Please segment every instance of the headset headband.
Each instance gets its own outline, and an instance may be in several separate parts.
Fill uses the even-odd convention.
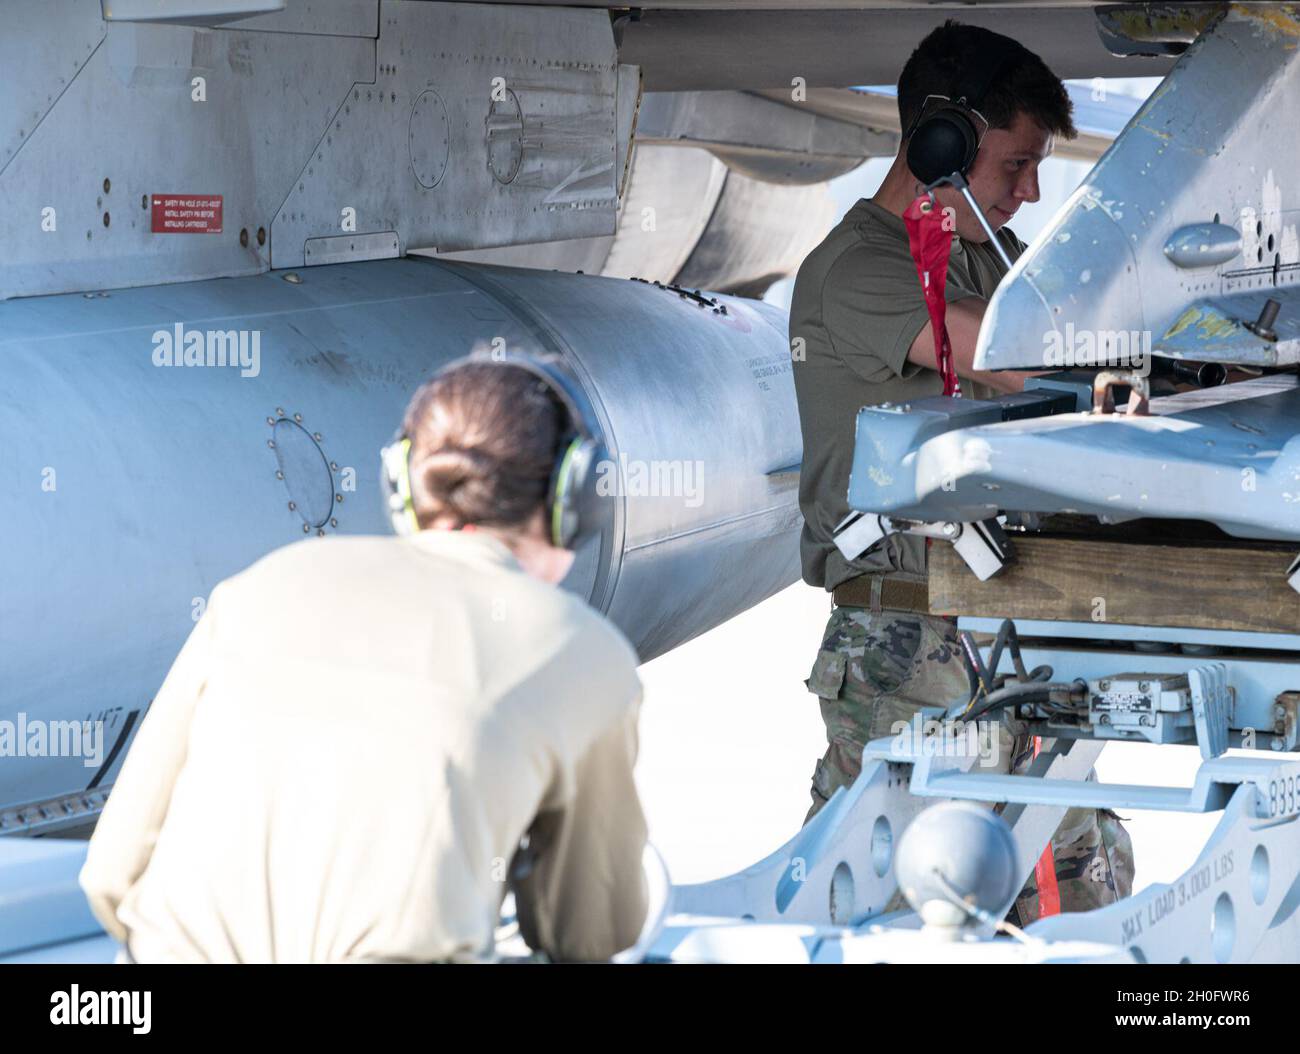
[[[984,45],[969,49],[958,76],[953,79],[952,96],[927,95],[905,138],[908,169],[924,184],[931,187],[958,172],[964,178],[973,164],[989,124],[977,107],[984,105],[990,87],[1009,64],[1029,52],[1015,41],[992,32],[976,36]]]
[[[504,357],[476,354],[449,363],[440,373],[470,365],[489,364],[515,366],[526,370],[543,381],[567,412],[569,432],[578,434],[585,438],[594,438],[597,434],[594,411],[584,392],[571,380],[557,355],[537,358],[508,354]]]
[[[931,94],[926,96],[902,138],[906,142],[926,116],[926,104],[931,99],[941,99],[952,105],[972,111],[985,121],[979,110],[993,84],[1010,63],[1030,52],[1015,40],[989,31],[987,46],[977,45],[963,58],[959,73],[954,79],[950,95]]]

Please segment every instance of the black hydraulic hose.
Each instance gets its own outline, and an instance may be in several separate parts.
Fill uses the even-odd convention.
[[[983,661],[978,648],[971,633],[963,632],[959,636],[967,662],[971,705],[983,695],[985,704],[1006,689],[998,689],[994,687],[1003,651],[1009,650],[1015,673],[1022,686],[1029,684],[1041,685],[1051,678],[1054,669],[1048,665],[1041,665],[1027,672],[1021,653],[1017,632],[1011,619],[1004,619],[1000,626],[991,647],[987,666]],[[979,713],[987,712],[991,707],[982,704]],[[968,711],[964,716],[968,718],[975,715]]]
[[[1027,672],[1021,655],[1018,637],[1014,624],[1009,618],[1002,622],[990,653],[988,669],[995,674],[1000,664],[1001,656],[1004,649],[1009,649],[1016,675],[1022,681],[1037,681],[1049,679],[1053,671],[1050,666],[1038,666],[1031,672]]]
[[[1046,703],[1050,701],[1053,692],[1069,692],[1075,687],[1071,684],[1062,682],[1029,681],[1010,685],[996,690],[980,701],[979,705],[962,716],[965,721],[974,720],[994,710],[1004,709],[1009,706],[1027,703]]]
[[[968,698],[974,700],[981,692],[981,686],[985,694],[993,690],[990,677],[971,633],[962,631],[959,638],[967,661],[967,671],[970,691]]]

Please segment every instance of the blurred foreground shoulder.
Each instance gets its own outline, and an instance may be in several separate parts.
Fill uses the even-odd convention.
[[[574,659],[590,669],[602,671],[605,676],[621,679],[640,694],[637,670],[640,661],[635,649],[623,632],[609,619],[592,608],[584,601],[572,594],[564,593],[565,613],[574,630],[569,647]]]

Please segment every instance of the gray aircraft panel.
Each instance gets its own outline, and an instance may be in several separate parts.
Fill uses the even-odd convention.
[[[378,37],[379,0],[104,0],[105,21],[157,21],[216,27],[234,24],[241,30]]]
[[[808,87],[848,87],[896,82],[904,59],[929,31],[949,17],[997,31],[1021,41],[1063,78],[1161,76],[1171,67],[1171,57],[1114,57],[1100,41],[1096,17],[1090,7],[947,7],[796,10],[793,3],[776,10],[648,10],[637,21],[619,20],[620,60],[643,67],[646,91],[704,91],[734,89],[791,89],[795,77]]]
[[[105,29],[96,0],[49,0],[45,4],[7,3],[0,10],[0,69],[4,69],[4,94],[0,109],[0,176],[104,39]]]
[[[1300,157],[1295,128],[1300,80],[1295,44],[1300,22],[1284,12],[1238,6],[1197,40],[1136,114],[1071,199],[1019,259],[990,302],[976,349],[976,369],[1039,369],[1088,364],[1088,342],[1100,352],[1120,341],[1172,357],[1273,366],[1295,363],[1300,355],[1295,309],[1300,280],[1300,216],[1291,182]],[[1278,300],[1283,309],[1274,339],[1250,331],[1268,297]]]
[[[353,209],[356,233],[394,231],[404,245],[454,250],[543,241],[557,237],[590,237],[613,233],[622,172],[618,168],[618,60],[609,27],[583,11],[528,12],[523,24],[519,13],[459,4],[386,4],[376,56],[376,71],[351,89],[275,216],[272,242],[274,267],[302,266],[304,244],[310,237],[343,236],[342,213]]]
[[[768,182],[784,184],[812,184],[824,182],[850,171],[872,156],[892,156],[897,150],[898,136],[793,107],[753,92],[678,93],[649,93],[645,96],[637,126],[637,143],[687,143],[706,147],[732,168]]]
[[[1300,359],[1300,287],[1279,288],[1271,285],[1265,288],[1196,300],[1162,328],[1161,336],[1152,343],[1152,352],[1172,358],[1276,367],[1292,365]],[[1272,327],[1276,334],[1276,340],[1264,340],[1248,328],[1247,323],[1259,318],[1270,298],[1281,306]]]
[[[104,41],[0,177],[0,240],[7,248],[0,266],[0,297],[118,287],[127,283],[175,282],[211,274],[252,274],[269,267],[271,244],[259,245],[255,232],[269,229],[276,211],[334,113],[355,82],[373,76],[375,41],[363,38],[197,30],[184,26],[113,24]],[[154,234],[151,227],[153,195],[222,195],[222,233]],[[203,77],[206,102],[194,102],[194,77]],[[260,105],[274,89],[278,105]],[[251,232],[247,246],[240,245],[239,230]]]
[[[1300,413],[1300,387],[1293,376],[1279,376],[1152,400],[1150,416],[1065,414],[957,428],[949,425],[942,399],[927,400],[902,408],[867,408],[860,413],[849,499],[852,507],[909,519],[977,521],[1005,511],[1084,513],[1116,521],[1138,517],[1205,519],[1238,537],[1300,539],[1300,436],[1295,436],[1295,422]],[[969,413],[982,403],[962,399],[961,410]]]
[[[234,22],[220,28],[100,19],[98,5],[60,1],[46,23],[28,26],[21,5],[3,9],[22,32],[0,39],[7,83],[20,86],[0,97],[0,298],[252,274],[275,266],[304,266],[311,240],[315,259],[377,258],[411,247],[474,248],[613,234],[640,82],[636,69],[619,61],[609,20],[604,11],[503,8],[472,4],[379,4],[377,8],[288,9],[271,32]],[[160,230],[153,210],[170,196],[220,212],[196,229]]]

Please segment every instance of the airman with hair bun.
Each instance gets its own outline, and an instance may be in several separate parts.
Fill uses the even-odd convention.
[[[95,831],[80,881],[99,920],[138,962],[444,962],[492,959],[494,929],[506,891],[514,891],[521,934],[534,950],[556,960],[603,961],[638,941],[647,913],[646,826],[633,780],[641,689],[634,650],[618,629],[578,598],[556,587],[574,561],[563,509],[550,514],[556,473],[581,460],[570,402],[533,369],[475,360],[444,370],[416,393],[405,416],[401,449],[412,530],[399,537],[334,536],[289,544],[219,585],[151,707]]]

